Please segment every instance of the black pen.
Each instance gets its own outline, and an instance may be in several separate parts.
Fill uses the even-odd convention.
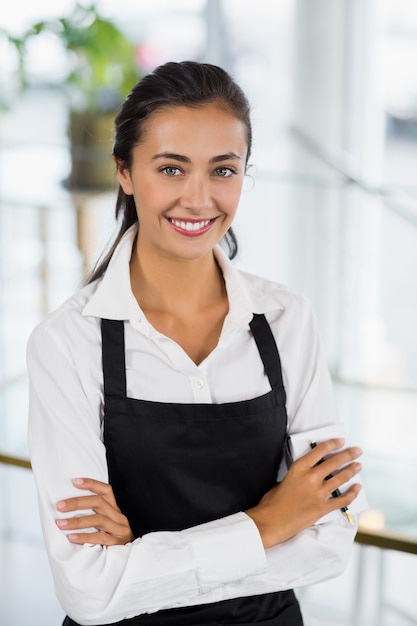
[[[354,526],[354,520],[352,516],[347,507],[342,507],[340,510],[350,524]],[[339,489],[337,488],[331,493],[332,497],[338,497],[342,495]],[[309,444],[311,449],[314,449],[317,445],[316,441],[312,440]],[[315,464],[318,465],[324,462],[326,458],[322,458]],[[327,480],[333,478],[333,474],[330,474],[324,478]]]

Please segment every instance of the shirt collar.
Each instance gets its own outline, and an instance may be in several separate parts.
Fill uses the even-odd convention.
[[[279,311],[284,309],[284,305],[282,304],[277,296],[277,289],[278,285],[262,278],[240,270],[234,265],[219,245],[214,250],[215,257],[222,271],[224,278],[229,301],[229,312],[227,318],[229,322],[241,327],[246,327],[251,320],[254,313],[258,314],[262,314],[272,311]],[[270,289],[273,285],[276,289]]]
[[[138,304],[132,293],[130,281],[130,260],[133,246],[136,236],[138,228],[138,224],[136,223],[126,231],[114,252],[105,273],[102,278],[98,280],[97,287],[89,301],[82,311],[83,315],[115,320],[127,320],[131,318],[134,310],[136,309],[136,316],[138,311]]]
[[[132,251],[138,228],[137,222],[127,230],[114,252],[104,276],[97,281],[97,287],[89,301],[82,311],[82,315],[117,320],[126,320],[143,319],[144,315],[139,306],[131,290],[129,265]],[[284,308],[277,297],[276,290],[268,289],[270,282],[241,271],[237,269],[220,246],[216,246],[214,253],[217,262],[222,271],[225,281],[229,302],[229,312],[227,316],[228,323],[240,327],[246,327],[251,320],[254,313],[266,313],[273,310],[280,310]]]

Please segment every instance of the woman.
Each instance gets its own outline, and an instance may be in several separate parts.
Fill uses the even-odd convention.
[[[232,257],[237,246],[231,229],[252,145],[248,103],[242,91],[222,69],[204,63],[168,63],[141,80],[126,100],[116,120],[114,155],[120,186],[116,212],[121,224],[116,242],[87,285],[34,330],[27,350],[30,379],[30,442],[44,533],[59,600],[67,613],[66,625],[108,624],[169,625],[237,624],[302,625],[302,617],[292,589],[338,574],[346,561],[355,532],[342,519],[317,525],[317,519],[352,502],[361,488],[355,484],[340,498],[330,498],[332,492],[359,472],[359,448],[340,450],[343,440],[328,439],[294,463],[280,483],[276,483],[286,435],[334,423],[336,414],[328,373],[314,317],[305,299],[274,283],[237,271],[217,244],[225,239]],[[324,480],[344,465],[336,477]]]

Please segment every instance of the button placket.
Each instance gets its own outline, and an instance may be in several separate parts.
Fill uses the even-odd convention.
[[[204,376],[200,371],[196,374],[189,377],[194,399],[195,402],[200,403],[211,402],[210,390],[206,380]]]

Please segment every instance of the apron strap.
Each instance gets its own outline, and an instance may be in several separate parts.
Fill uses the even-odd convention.
[[[269,324],[264,314],[254,314],[253,318],[249,324],[251,330],[257,346],[267,375],[272,389],[284,388],[281,363],[279,354],[275,339],[273,335]]]
[[[126,377],[125,354],[124,321],[101,319],[102,339],[102,350],[104,385],[104,396],[126,397]],[[278,350],[273,334],[264,314],[254,314],[249,325],[257,346],[272,389],[283,388],[282,368]]]
[[[124,322],[119,320],[115,320],[101,319],[102,345],[103,374],[104,380],[104,395],[108,397],[126,397],[126,376],[125,353]]]

